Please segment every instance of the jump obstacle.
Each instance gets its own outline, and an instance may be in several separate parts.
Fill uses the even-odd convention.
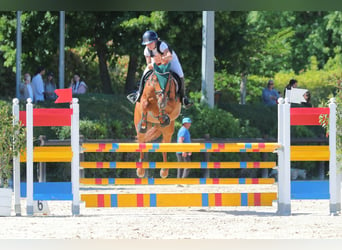
[[[187,184],[270,184],[274,183],[274,179],[266,178],[215,178],[169,179],[107,178],[79,179],[79,168],[154,168],[272,168],[276,166],[276,162],[191,162],[182,164],[167,162],[79,162],[79,153],[96,152],[175,152],[179,151],[198,152],[278,152],[278,193],[206,193],[186,194],[182,193],[166,194],[81,194],[81,200],[86,202],[86,207],[145,207],[192,206],[271,206],[273,201],[278,199],[278,215],[291,215],[290,182],[290,161],[305,161],[310,160],[325,161],[329,160],[330,213],[336,213],[341,211],[341,199],[340,186],[341,174],[336,171],[336,105],[332,99],[328,108],[290,108],[290,104],[285,100],[280,98],[278,108],[278,143],[191,143],[186,145],[173,143],[106,143],[102,144],[94,143],[84,143],[79,148],[78,108],[77,99],[73,100],[71,124],[75,124],[71,130],[71,147],[37,147],[33,148],[31,143],[33,136],[30,131],[33,127],[32,117],[34,113],[30,111],[32,104],[28,102],[26,106],[26,124],[28,131],[28,142],[26,154],[19,159],[26,162],[28,179],[27,184],[28,198],[27,215],[32,215],[32,209],[33,191],[31,187],[32,163],[44,160],[45,162],[62,161],[71,162],[72,168],[72,214],[79,215],[79,183],[83,184],[104,185],[110,184],[123,185],[152,185],[175,184],[180,183]],[[320,125],[318,117],[322,114],[329,114],[329,146],[290,146],[290,125]],[[16,212],[18,204],[18,187],[16,179],[19,174],[15,173],[15,179]],[[14,109],[17,103],[13,102],[13,114],[19,113]],[[71,149],[72,154],[64,154]],[[20,160],[16,159],[15,166]]]
[[[41,161],[52,162],[64,161],[71,162],[71,186],[72,214],[77,216],[80,212],[79,205],[80,201],[79,194],[79,106],[77,97],[72,99],[71,90],[56,90],[57,95],[61,94],[55,103],[70,102],[70,109],[33,109],[32,99],[27,98],[26,111],[19,111],[19,101],[17,98],[13,99],[13,107],[12,111],[14,119],[14,123],[22,122],[26,127],[26,155],[13,157],[13,177],[15,204],[15,211],[16,215],[21,215],[21,211],[20,198],[21,194],[20,171],[20,162],[26,161],[26,197],[27,195],[26,207],[27,215],[32,216],[34,211],[33,201],[34,199],[33,166],[33,162]],[[33,126],[71,126],[71,147],[66,148],[62,148],[55,147],[50,149],[33,147]],[[67,91],[65,102],[61,95]],[[67,149],[69,151],[63,151]]]
[[[277,194],[275,193],[198,193],[146,194],[81,194],[81,200],[85,201],[87,207],[177,207],[190,206],[194,207],[211,206],[271,206],[273,201],[276,200]],[[272,152],[278,147],[278,143],[190,143],[186,144],[164,143],[147,143],[143,144],[129,143],[114,143],[110,144],[82,144],[83,153],[90,152],[175,152],[179,151],[196,152]],[[162,168],[179,168],[179,163],[175,162],[80,162],[80,166],[84,168],[145,168],[149,169]],[[211,168],[215,169],[224,168],[246,168],[250,169],[261,168],[272,168],[276,166],[276,162],[189,162],[181,165],[182,168]],[[264,182],[262,178],[256,179],[241,179],[235,180],[239,184],[245,183],[258,184],[264,183],[271,184],[275,181],[268,178]],[[159,183],[181,183],[181,180],[176,181],[173,179],[155,179]],[[214,183],[224,182],[224,179],[214,179]],[[182,179],[182,184],[191,182],[191,180]],[[81,183],[85,183],[88,179],[81,179]],[[193,179],[196,183],[199,179]],[[95,178],[95,183],[98,182]]]
[[[278,150],[278,209],[277,213],[281,215],[291,215],[291,182],[290,178],[291,172],[291,154],[290,127],[293,126],[305,125],[320,126],[320,117],[325,115],[329,117],[329,188],[330,200],[329,198],[330,213],[335,214],[341,212],[341,172],[337,172],[336,155],[336,106],[335,99],[331,97],[329,104],[329,108],[291,108],[287,98],[278,98],[278,143],[282,146],[281,150]],[[304,156],[302,160],[307,160]],[[327,155],[322,157],[324,160]],[[312,146],[311,149],[315,149]],[[317,150],[313,152],[317,153]]]

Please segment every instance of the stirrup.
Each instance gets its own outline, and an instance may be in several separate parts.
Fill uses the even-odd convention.
[[[135,104],[137,101],[139,97],[139,94],[135,92],[133,93],[132,93],[128,95],[127,94],[127,99],[133,104]]]

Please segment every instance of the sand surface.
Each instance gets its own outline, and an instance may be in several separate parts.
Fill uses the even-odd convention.
[[[49,215],[36,214],[32,216],[26,216],[26,200],[22,199],[21,204],[22,216],[15,216],[14,209],[11,217],[0,217],[0,239],[157,239],[275,239],[342,239],[342,215],[329,215],[329,200],[295,200],[291,201],[292,216],[276,216],[277,202],[269,207],[216,207],[202,208],[198,207],[170,208],[85,208],[84,202],[80,204],[80,216],[71,216],[71,201],[47,201],[50,212]],[[97,193],[162,192],[244,192],[248,189],[255,192],[272,191],[277,189],[276,185],[187,185],[183,186],[177,185],[163,186],[106,186],[99,190],[94,190],[94,187],[82,187],[81,193]]]

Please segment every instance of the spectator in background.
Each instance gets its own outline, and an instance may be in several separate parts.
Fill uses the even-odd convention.
[[[29,73],[25,73],[24,76],[24,82],[20,84],[19,93],[20,91],[20,99],[25,101],[25,103],[28,98],[31,98],[32,101],[34,101],[34,97],[33,90],[31,83],[31,75]]]
[[[72,93],[75,94],[85,94],[87,90],[87,86],[84,81],[82,81],[79,74],[77,73],[75,73],[73,78],[72,81],[70,88],[72,88]]]
[[[304,107],[312,107],[311,100],[311,94],[308,90],[306,93],[305,91],[304,98],[306,101],[307,102],[301,102],[301,105]]]
[[[277,90],[275,89],[274,88],[274,82],[273,80],[269,80],[267,84],[267,87],[264,88],[262,92],[262,100],[265,105],[269,106],[276,105],[277,103],[277,101],[280,96]]]
[[[47,79],[45,83],[45,99],[48,100],[55,100],[57,96],[56,96],[55,92],[54,92],[56,88],[56,84],[55,84],[53,76],[54,76],[52,72],[49,72],[47,75]]]
[[[288,82],[290,83],[285,87],[284,92],[284,98],[289,98],[290,96],[290,92],[292,88],[297,88],[298,84],[297,80],[296,79],[292,79]]]
[[[41,66],[37,69],[37,70],[33,78],[32,79],[32,84],[34,97],[34,101],[35,103],[42,102],[45,100],[44,97],[44,84],[43,77],[45,73],[45,68]]]
[[[179,130],[177,136],[177,142],[180,143],[191,143],[191,136],[189,130],[190,127],[192,122],[190,118],[186,117],[182,119],[182,126]],[[177,152],[176,154],[178,162],[190,162],[191,160],[191,152]],[[188,177],[190,171],[191,170],[187,169],[178,168],[177,173],[177,178],[184,178]]]

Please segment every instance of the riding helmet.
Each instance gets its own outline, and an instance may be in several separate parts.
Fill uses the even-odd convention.
[[[192,123],[191,119],[189,117],[185,117],[184,119],[183,117],[182,124],[187,123]]]
[[[156,32],[151,30],[146,31],[143,35],[142,40],[142,45],[146,45],[152,43],[154,41],[158,40],[158,36]]]

